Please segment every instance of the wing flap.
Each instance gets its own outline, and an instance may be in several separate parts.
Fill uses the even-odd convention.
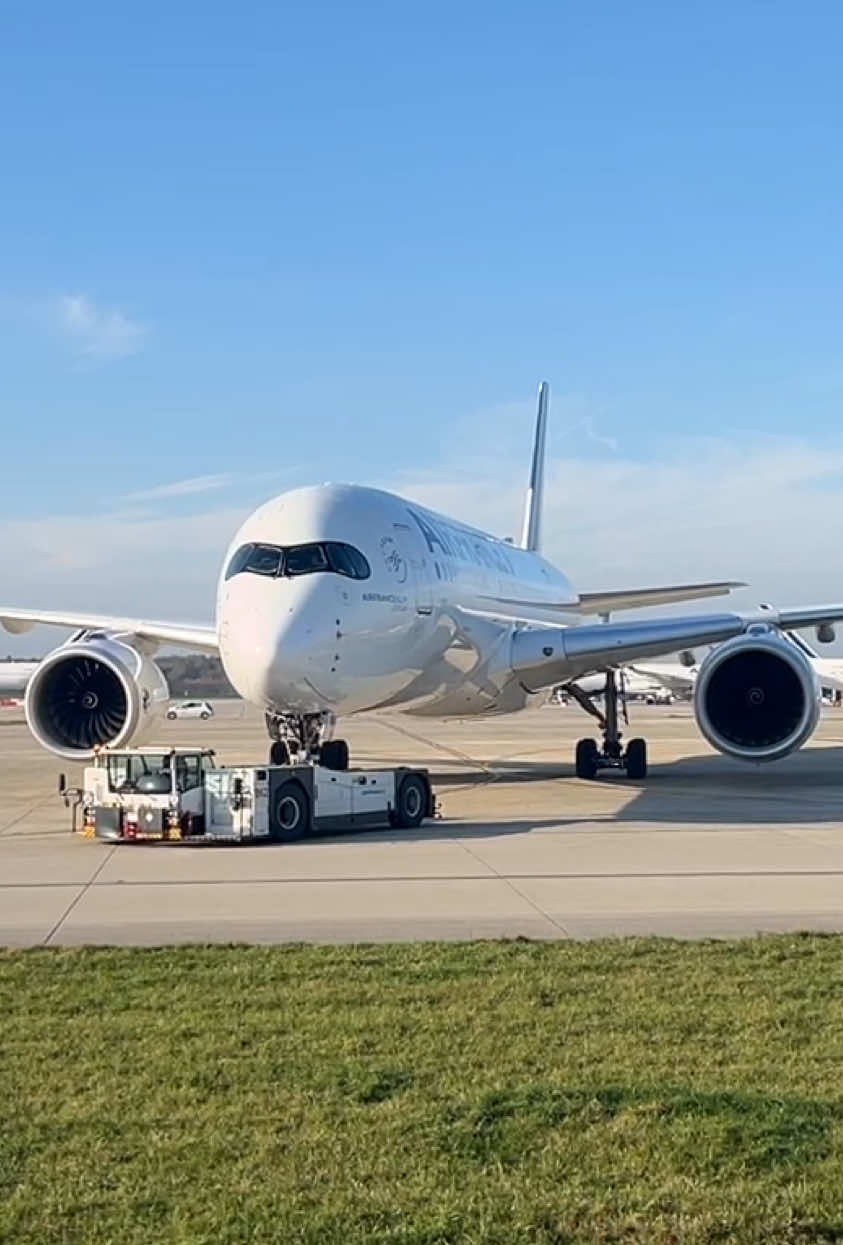
[[[131,634],[145,640],[206,652],[216,653],[218,649],[216,629],[208,625],[175,623],[118,616],[89,614],[70,611],[47,611],[0,607],[0,624],[8,633],[19,634],[27,631],[38,625],[56,626],[73,630],[81,629]]]

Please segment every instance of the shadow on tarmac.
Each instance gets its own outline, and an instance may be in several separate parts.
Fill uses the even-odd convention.
[[[575,778],[572,764],[504,760],[487,762],[491,774],[482,770],[460,775],[430,773],[435,788],[446,792],[467,784],[488,784],[493,787],[524,786],[525,805],[529,803],[528,785],[545,782],[558,783],[559,817],[540,816],[513,821],[478,824],[451,822],[449,835],[478,833],[493,834],[518,833],[545,825],[572,825],[595,821],[611,824],[634,822],[669,824],[677,828],[704,824],[791,825],[843,822],[843,746],[820,746],[810,747],[778,762],[756,766],[740,763],[716,754],[703,754],[668,763],[653,763],[645,781],[628,781],[622,771],[603,771],[592,784]],[[583,788],[600,785],[630,793],[625,804],[609,812],[597,810],[591,815],[582,813]],[[575,801],[579,811],[573,817],[565,810]]]

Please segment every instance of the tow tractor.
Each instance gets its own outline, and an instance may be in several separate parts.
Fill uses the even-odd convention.
[[[145,841],[240,842],[263,840],[290,842],[315,832],[333,829],[392,827],[413,828],[435,813],[435,800],[427,770],[404,767],[385,770],[333,770],[314,764],[218,766],[213,750],[194,748],[152,748],[100,749],[84,771],[83,788],[69,788],[62,773],[58,787],[67,807],[73,807],[73,830],[80,828],[86,837],[119,842]]]

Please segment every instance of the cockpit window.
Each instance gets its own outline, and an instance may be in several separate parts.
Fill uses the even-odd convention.
[[[368,562],[362,553],[352,546],[338,542],[326,542],[325,549],[331,569],[338,573],[354,579],[365,579],[370,577],[371,572]]]
[[[227,580],[243,572],[255,573],[270,577],[297,576],[318,572],[331,571],[353,579],[368,579],[371,574],[369,563],[363,554],[353,546],[340,542],[326,542],[293,546],[285,548],[266,544],[252,543],[241,546],[232,557],[224,575]]]
[[[262,544],[250,544],[242,547],[234,556],[228,568],[227,579],[241,571],[245,571],[268,576],[276,576],[282,571],[283,551],[279,548],[274,546]]]
[[[300,546],[291,547],[286,550],[285,565],[285,574],[292,576],[307,574],[328,569],[328,561],[323,547],[318,544],[308,544]]]
[[[282,572],[283,566],[283,552],[276,547],[260,544],[255,544],[244,569],[261,575],[275,576]]]
[[[249,544],[240,547],[232,557],[226,569],[225,577],[226,581],[244,570],[253,546]]]

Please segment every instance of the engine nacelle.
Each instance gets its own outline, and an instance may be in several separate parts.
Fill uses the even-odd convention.
[[[141,739],[154,722],[163,715],[169,702],[169,690],[163,674],[154,662],[124,641],[104,635],[71,642],[57,649],[43,660],[26,688],[25,715],[31,732],[42,746],[58,756],[72,760],[89,759],[98,746],[126,746]]]
[[[819,720],[820,688],[815,671],[803,653],[772,630],[757,634],[745,634],[715,648],[703,661],[695,685],[694,708],[700,730],[712,746],[730,757],[757,762],[777,760],[800,748],[812,734]]]

